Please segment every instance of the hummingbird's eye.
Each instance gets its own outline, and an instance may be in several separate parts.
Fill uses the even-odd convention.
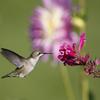
[[[39,51],[38,55],[42,54],[40,53]]]
[[[33,57],[36,57],[42,53],[39,51],[34,51],[32,54]]]
[[[41,53],[37,51],[35,54],[36,56],[41,54]]]

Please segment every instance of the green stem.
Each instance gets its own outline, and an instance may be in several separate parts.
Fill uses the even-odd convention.
[[[89,87],[88,80],[89,79],[83,78],[82,83],[82,100],[89,100]]]
[[[60,66],[60,71],[62,79],[64,84],[66,95],[68,99],[66,100],[75,100],[75,94],[73,88],[72,90],[72,85],[70,80],[70,76],[69,76],[67,68],[64,68],[64,66]]]
[[[82,80],[82,100],[89,100],[89,80],[85,77],[84,76],[82,72],[82,77],[83,75]],[[85,15],[86,11],[86,0],[79,0],[80,9],[80,13],[83,17]],[[82,31],[86,31],[86,21],[83,19],[85,22],[85,26],[84,24],[83,30],[79,30]]]
[[[79,0],[80,10],[80,14],[83,15],[84,15],[86,11],[85,12],[86,6],[86,1],[84,0]]]

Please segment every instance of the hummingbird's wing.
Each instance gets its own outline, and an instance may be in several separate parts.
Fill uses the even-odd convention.
[[[3,48],[1,48],[1,54],[6,58],[13,64],[17,67],[19,68],[23,66],[24,62],[24,60],[25,58],[10,50]]]

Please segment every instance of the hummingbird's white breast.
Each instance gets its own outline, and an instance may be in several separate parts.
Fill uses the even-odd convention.
[[[29,74],[35,67],[39,59],[39,57],[35,58],[34,60],[34,58],[30,58],[27,60],[25,62],[22,73],[20,73],[20,77],[23,77]]]
[[[34,58],[30,58],[29,61],[34,69],[35,67],[35,66],[37,63],[39,59],[39,57],[35,58],[34,60]]]

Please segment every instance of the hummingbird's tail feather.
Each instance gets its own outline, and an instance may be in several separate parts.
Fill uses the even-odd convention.
[[[0,52],[1,54],[2,50],[0,47]]]
[[[5,75],[1,77],[2,79],[5,78],[11,77],[9,75]]]
[[[16,75],[15,71],[13,71],[1,77],[2,79],[5,78],[12,77],[16,77]]]

